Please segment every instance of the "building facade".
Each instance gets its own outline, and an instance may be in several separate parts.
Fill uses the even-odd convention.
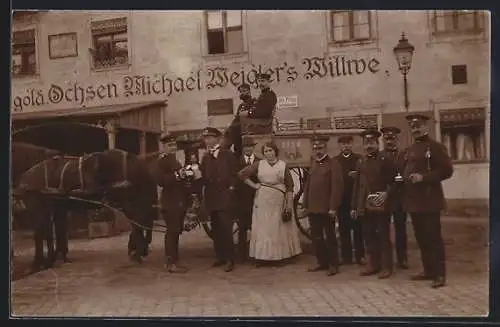
[[[408,78],[408,112],[426,112],[433,117],[432,136],[446,145],[455,163],[455,174],[445,185],[445,192],[451,207],[487,208],[489,196],[490,48],[490,15],[484,11],[381,11],[377,10],[343,11],[237,11],[89,12],[38,12],[17,14],[13,20],[13,55],[12,112],[14,118],[35,113],[39,115],[90,108],[167,101],[168,105],[156,119],[164,129],[194,137],[206,125],[222,128],[228,125],[239,102],[236,87],[244,82],[254,86],[253,95],[257,96],[255,73],[266,72],[272,75],[272,87],[279,97],[277,114],[278,122],[301,122],[304,128],[351,128],[394,124],[406,130],[403,79],[392,51],[403,31],[415,50]],[[406,131],[401,137],[402,146],[406,145],[409,140]]]

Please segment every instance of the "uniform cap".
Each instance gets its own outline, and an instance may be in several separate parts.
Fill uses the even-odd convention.
[[[384,138],[387,139],[392,139],[396,137],[396,135],[400,134],[401,132],[401,131],[398,127],[390,126],[386,126],[388,127],[384,127],[380,130],[382,133]]]
[[[211,136],[218,137],[222,135],[222,134],[218,129],[211,127],[206,127],[203,132],[202,136],[204,137]]]
[[[269,79],[271,79],[271,75],[266,73],[260,73],[262,74],[257,74],[257,79],[271,80]]]
[[[312,137],[312,141],[315,142],[328,142],[330,138],[328,136],[324,135],[315,135]]]
[[[245,83],[243,84],[242,84],[239,86],[238,86],[237,90],[241,92],[243,90],[250,90],[250,85]]]
[[[257,144],[252,138],[246,137],[244,137],[242,142],[242,146],[246,147],[247,146],[253,146]]]
[[[425,122],[429,120],[431,118],[427,116],[422,114],[411,114],[406,116],[407,121],[411,123],[412,122],[416,122],[420,121],[421,122]]]
[[[338,137],[338,143],[345,143],[352,142],[353,140],[353,136],[351,135],[343,135]]]
[[[360,136],[365,139],[369,139],[378,138],[382,135],[381,134],[378,130],[374,129],[368,129],[370,130],[366,130],[361,133]]]
[[[176,142],[176,138],[171,133],[165,132],[161,134],[160,138],[160,142],[165,143],[167,143]]]

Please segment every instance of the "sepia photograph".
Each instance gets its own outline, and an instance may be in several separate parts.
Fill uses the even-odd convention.
[[[350,317],[487,317],[490,309],[490,227],[491,13],[485,10],[196,10],[61,11],[55,10],[12,11],[11,54],[10,319],[33,317],[175,318]]]

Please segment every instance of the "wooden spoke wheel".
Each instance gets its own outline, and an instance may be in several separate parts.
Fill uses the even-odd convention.
[[[305,184],[309,172],[308,168],[294,167],[296,168],[291,168],[291,173],[296,175],[299,181],[299,187],[298,191],[294,195],[293,212],[296,224],[300,232],[307,238],[311,241],[311,232],[308,217],[303,206],[301,198],[304,192]]]

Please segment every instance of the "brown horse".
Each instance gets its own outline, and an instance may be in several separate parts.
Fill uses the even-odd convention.
[[[106,199],[122,210],[126,217],[131,221],[132,229],[129,238],[128,252],[131,259],[140,263],[148,250],[148,241],[144,231],[152,228],[153,222],[152,210],[156,202],[157,190],[156,183],[147,160],[121,150],[113,149],[84,156],[81,164],[85,190],[104,194]]]

